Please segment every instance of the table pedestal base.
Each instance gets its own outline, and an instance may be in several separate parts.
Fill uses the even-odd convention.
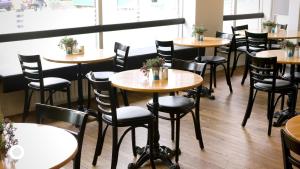
[[[274,114],[274,118],[273,116],[274,119],[273,122],[274,120],[273,126],[276,127],[280,127],[284,125],[285,125],[285,124],[287,121],[289,119],[299,114],[300,114],[300,113],[292,112],[289,111],[289,109],[286,109],[279,112],[275,112]]]
[[[165,146],[159,146],[158,150],[153,150],[153,159],[155,160],[160,159],[168,168],[173,169],[180,169],[179,165],[177,164],[171,163],[173,162],[169,159],[175,156],[175,151]],[[150,155],[149,146],[145,147],[142,148],[138,147],[137,147],[136,151],[140,156],[136,163],[131,163],[128,165],[128,169],[136,169],[143,165],[144,163],[150,159]],[[179,152],[180,153],[181,153],[180,149]]]
[[[215,91],[212,89],[211,90],[206,87],[202,86],[201,88],[200,95],[202,97],[207,97],[209,99],[214,100],[215,98],[215,96],[211,94]],[[193,98],[195,98],[196,91],[194,90],[190,90],[186,92],[188,93],[187,94],[186,97]]]

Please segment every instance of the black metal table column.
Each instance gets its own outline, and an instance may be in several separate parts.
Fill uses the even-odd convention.
[[[171,158],[175,155],[173,150],[165,146],[160,146],[159,142],[160,136],[159,132],[158,113],[158,109],[159,105],[158,100],[158,93],[153,93],[153,109],[152,111],[155,116],[155,119],[153,127],[154,127],[153,130],[154,131],[153,136],[153,146],[154,150],[152,151],[153,153],[153,159],[155,160],[159,159],[171,169],[178,169],[180,168],[178,164],[173,164],[170,158]],[[131,163],[128,165],[128,169],[134,169],[138,168],[143,165],[143,163],[150,159],[150,156],[149,146],[142,148],[137,148],[140,149],[140,152],[137,152],[140,154],[140,158],[138,159],[136,163]]]
[[[83,111],[84,111],[83,98],[83,92],[82,79],[83,75],[82,77],[82,64],[80,63],[77,64],[78,71],[77,74],[78,72],[77,76],[78,88],[78,110]]]

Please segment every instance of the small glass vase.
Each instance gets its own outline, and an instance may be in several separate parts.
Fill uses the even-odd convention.
[[[199,41],[203,41],[204,39],[204,34],[196,33],[196,40]]]
[[[161,67],[160,70],[159,74],[160,72],[160,80],[168,80],[168,67]]]
[[[289,57],[293,57],[294,56],[295,48],[289,47],[287,49],[286,47],[287,56]]]
[[[160,73],[160,68],[159,67],[155,68],[157,67],[153,68],[155,67],[151,68],[150,71],[152,73],[149,73],[153,75],[148,77],[153,79],[151,80],[159,80],[159,73],[160,75],[159,71]]]

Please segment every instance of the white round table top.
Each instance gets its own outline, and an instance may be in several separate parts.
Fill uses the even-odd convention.
[[[272,57],[276,56],[277,57],[277,61],[278,63],[287,64],[300,64],[300,59],[299,52],[295,52],[295,55],[293,57],[289,57],[287,56],[287,52],[284,50],[267,50],[265,51],[264,51],[256,53],[256,56],[259,57]]]
[[[24,155],[21,159],[17,161],[15,165],[17,169],[33,169],[60,168],[72,160],[75,156],[77,152],[77,146],[78,146],[76,138],[70,133],[63,129],[47,125],[43,125],[28,123],[14,123],[14,126],[17,128],[15,132],[15,136],[18,140],[18,145],[24,148]]]
[[[178,38],[173,41],[175,45],[182,46],[194,47],[198,48],[207,47],[214,47],[221,46],[225,45],[230,44],[230,40],[221,38],[211,37],[204,37],[204,39],[203,41],[199,41],[192,37],[190,38]]]
[[[82,54],[73,54],[67,55],[65,51],[63,50],[59,50],[52,52],[54,53],[44,54],[43,57],[44,59],[51,62],[62,63],[78,64],[85,63],[96,63],[112,59],[115,55],[115,54],[113,51],[101,49],[86,49],[84,53]]]
[[[110,78],[112,85],[118,88],[127,90],[131,91],[144,92],[151,92],[151,93],[155,92],[159,93],[160,92],[168,92],[184,90],[192,88],[194,88],[201,85],[203,80],[201,76],[197,74],[191,72],[180,70],[172,69],[168,69],[168,79],[166,80],[149,80],[139,69],[135,69],[133,70],[123,71],[115,74]]]

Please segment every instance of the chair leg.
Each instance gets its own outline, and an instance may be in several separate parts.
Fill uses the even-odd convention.
[[[70,88],[68,85],[67,90],[67,100],[68,108],[71,109],[72,108],[71,103],[71,95]]]
[[[127,91],[123,90],[121,90],[122,98],[123,96],[123,101],[125,106],[129,106],[128,98],[127,93]]]
[[[53,93],[50,89],[49,94],[50,105],[53,105],[53,95],[54,91]]]
[[[174,114],[170,113],[170,117],[171,121],[170,119],[171,123],[171,140],[174,141]]]
[[[243,122],[242,120],[242,125],[244,128],[246,124],[248,119],[249,118],[251,114],[254,101],[256,95],[256,91],[254,95],[254,90],[251,86],[250,88],[248,102],[248,103],[244,117]]]
[[[232,77],[236,68],[237,64],[237,52],[235,49],[234,52],[233,64],[231,72],[231,77]]]
[[[118,109],[119,106],[119,102],[117,98],[116,100],[116,106]],[[117,88],[114,87],[113,89],[115,94],[116,92],[117,94]]]
[[[96,146],[93,160],[92,164],[95,166],[97,163],[98,156],[101,155],[104,139],[105,138],[106,128],[103,132],[102,130],[103,126],[102,121],[99,121],[102,119],[98,119],[98,134]]]
[[[28,99],[30,99],[29,94],[29,89],[27,88],[26,87],[25,91],[24,106],[22,120],[22,122],[25,122],[27,117],[29,113],[30,100]]]
[[[116,126],[112,126],[112,156],[111,165],[111,169],[116,169],[118,160],[118,148],[119,150],[118,145],[118,130]]]
[[[231,94],[233,92],[232,88],[231,81],[230,77],[229,72],[225,66],[224,64],[220,64],[223,66],[226,78],[226,81],[229,88]]]
[[[87,107],[89,110],[91,103],[91,84],[88,80],[88,100]]]
[[[180,133],[180,113],[177,113],[176,116],[176,134],[175,147],[176,145],[175,152],[175,161],[178,165],[179,157],[179,149]]]
[[[81,151],[78,151],[74,159],[73,160],[73,169],[80,169],[80,165],[81,155]]]
[[[214,65],[210,64],[210,82],[209,91],[212,92],[213,88],[212,90],[212,85],[213,81],[212,83],[213,79],[212,81],[213,77],[213,66]]]
[[[217,69],[216,71],[217,65],[215,64],[213,64],[213,74],[214,84],[214,88],[218,87],[217,86],[216,81],[216,73]]]
[[[244,83],[247,77],[249,69],[249,57],[250,56],[246,55],[245,62],[245,67],[242,80],[241,83],[241,85],[244,85]]]
[[[200,123],[200,119],[199,112],[198,113],[196,109],[195,112],[195,117],[193,114],[193,119],[195,131],[196,137],[198,139],[199,143],[201,149],[204,149],[204,145],[202,135]]]
[[[131,135],[132,139],[131,137],[132,141],[132,151],[134,156],[136,157],[137,156],[136,147],[136,140],[135,133],[135,129],[134,127],[131,131]]]
[[[271,134],[272,126],[273,119],[274,109],[274,93],[269,92],[268,95],[268,101],[267,116],[269,122],[268,125],[268,136],[272,135]]]

